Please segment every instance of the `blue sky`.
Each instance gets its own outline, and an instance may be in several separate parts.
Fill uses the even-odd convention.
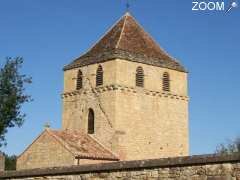
[[[189,70],[190,122],[190,154],[213,153],[217,144],[240,135],[240,57],[240,7],[228,13],[213,11],[192,11],[192,0],[184,1],[174,0],[168,1],[146,0],[132,0],[131,12],[139,22],[156,40],[167,52],[178,59]],[[20,129],[16,128],[11,129],[7,135],[8,145],[3,150],[10,154],[19,154],[42,132],[44,123],[50,120],[52,128],[61,128],[61,95],[63,88],[63,66],[69,63],[84,52],[96,42],[106,30],[124,14],[125,9],[124,0],[48,0],[0,0],[0,65],[6,56],[22,56],[25,60],[23,72],[33,77],[33,84],[27,88],[27,92],[32,95],[34,102],[25,105],[23,109],[27,116],[24,126]],[[230,3],[226,0],[225,3]]]

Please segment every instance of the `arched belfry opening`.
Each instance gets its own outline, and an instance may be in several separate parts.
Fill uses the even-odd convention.
[[[144,71],[142,67],[138,67],[136,71],[136,86],[139,87],[144,87]]]
[[[76,86],[76,90],[80,90],[82,88],[83,84],[82,72],[83,71],[79,70],[77,76]]]
[[[103,85],[103,69],[101,65],[99,65],[97,69],[96,76],[96,86],[100,86]]]
[[[95,118],[93,109],[90,108],[88,112],[88,134],[94,134],[95,130]]]
[[[163,91],[168,91],[169,93],[170,89],[170,78],[169,73],[165,72],[164,72],[163,76],[163,80],[162,87]]]

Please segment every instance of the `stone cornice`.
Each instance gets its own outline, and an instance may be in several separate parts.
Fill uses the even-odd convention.
[[[166,68],[182,72],[187,72],[188,71],[175,60],[167,60],[154,57],[150,57],[132,52],[128,52],[123,50],[118,49],[120,50],[107,51],[103,52],[100,54],[93,55],[91,56],[87,56],[85,55],[77,59],[72,63],[68,65],[65,66],[63,70],[65,71],[68,70],[94,64],[103,63],[109,61],[118,59],[123,60],[140,63],[148,65]]]
[[[91,90],[89,89],[85,89],[77,90],[69,92],[66,92],[62,94],[62,98],[66,98],[78,95],[83,93],[84,94],[90,93],[93,91],[96,93],[103,93],[107,91],[117,91],[133,93],[140,93],[151,96],[161,97],[175,99],[180,100],[189,101],[189,97],[187,96],[179,95],[171,93],[172,92],[156,91],[148,90],[144,88],[123,86],[124,85],[105,85],[107,86],[103,86],[97,87]]]

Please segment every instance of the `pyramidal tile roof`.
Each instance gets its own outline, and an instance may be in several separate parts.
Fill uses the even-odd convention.
[[[183,66],[163,50],[154,40],[149,34],[144,31],[144,30],[137,22],[130,13],[126,13],[97,43],[87,52],[78,58],[68,65],[63,68],[66,70],[92,64],[105,62],[106,61],[116,59],[122,59],[140,63],[172,69],[180,71],[186,72]]]

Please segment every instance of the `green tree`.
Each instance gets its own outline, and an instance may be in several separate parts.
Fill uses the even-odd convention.
[[[240,137],[237,137],[237,138],[231,141],[229,140],[227,143],[223,144],[219,144],[216,149],[216,153],[219,154],[228,155],[226,154],[240,153]]]
[[[5,170],[8,170],[6,171],[11,170],[16,170],[16,164],[17,156],[15,155],[10,156],[6,154],[4,154],[5,158]]]
[[[21,112],[21,108],[24,103],[27,102],[32,101],[31,96],[25,94],[25,85],[31,83],[31,77],[27,77],[27,76],[20,73],[20,70],[22,66],[23,62],[23,58],[18,57],[13,59],[11,58],[6,58],[6,62],[0,70],[0,147],[7,144],[6,141],[5,136],[8,131],[8,129],[17,126],[17,127],[21,127],[23,123],[25,118],[25,114]]]

